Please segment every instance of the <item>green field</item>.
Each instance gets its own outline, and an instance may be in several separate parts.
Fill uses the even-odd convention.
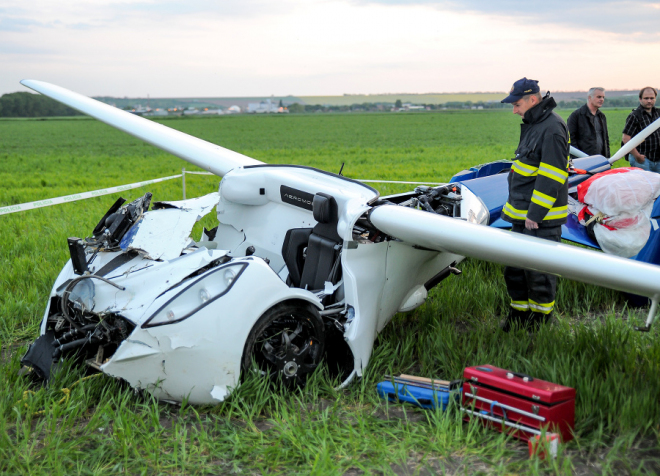
[[[322,368],[301,391],[288,393],[257,380],[247,381],[230,399],[215,407],[176,407],[155,401],[104,375],[80,382],[81,369],[59,372],[47,388],[33,387],[18,373],[21,354],[35,337],[53,281],[68,258],[66,237],[87,236],[118,195],[113,195],[0,217],[0,387],[0,472],[6,474],[424,474],[446,473],[633,474],[660,473],[660,343],[657,328],[647,335],[634,332],[631,325],[644,322],[645,310],[630,310],[617,292],[561,280],[557,298],[557,320],[530,337],[526,332],[503,334],[497,330],[498,316],[508,307],[501,266],[468,259],[461,264],[463,276],[450,278],[432,291],[426,304],[411,313],[398,315],[377,339],[372,360],[362,380],[339,392]],[[304,164],[335,172],[345,163],[344,174],[352,178],[440,182],[471,165],[512,157],[518,138],[519,118],[505,111],[450,111],[431,114],[383,114],[260,116],[164,119],[161,123],[270,163]],[[0,120],[0,207],[171,175],[190,165],[95,120]],[[384,374],[409,373],[447,379],[460,378],[463,367],[486,363],[512,369],[577,388],[575,440],[563,447],[557,460],[528,459],[527,446],[472,424],[463,424],[455,407],[444,413],[423,411],[380,401],[374,388]],[[181,181],[175,180],[123,193],[130,200],[150,190],[156,200],[181,199]],[[187,176],[188,197],[217,191],[218,177]],[[627,111],[608,110],[612,150],[616,150]],[[408,190],[404,185],[377,186],[383,195]],[[65,399],[61,388],[69,388],[71,397]],[[208,215],[202,224],[209,225],[215,219]]]

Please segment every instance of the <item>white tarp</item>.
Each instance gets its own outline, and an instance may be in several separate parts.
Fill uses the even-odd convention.
[[[594,227],[594,233],[599,244],[604,252],[624,257],[634,257],[645,245],[651,232],[650,216],[655,199],[660,195],[660,174],[650,172],[635,168],[621,168],[597,175],[594,179],[577,187],[580,200],[587,205],[589,214],[600,217]]]

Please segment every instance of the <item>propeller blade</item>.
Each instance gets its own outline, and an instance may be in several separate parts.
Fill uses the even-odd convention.
[[[260,161],[170,128],[163,125],[116,108],[58,86],[46,82],[35,80],[22,80],[21,84],[55,100],[129,134],[170,153],[192,164],[217,175],[222,176],[234,168],[241,166],[263,164]]]
[[[571,155],[578,158],[582,158],[589,157],[586,153],[572,146],[570,146],[570,155]]]
[[[641,295],[656,299],[660,296],[660,267],[599,252],[553,242],[443,216],[395,205],[383,205],[375,208],[369,215],[370,222],[378,229],[405,242],[433,250],[444,251],[502,264],[549,273],[574,280]]]
[[[647,137],[660,128],[660,119],[657,119],[652,123],[640,132],[629,141],[610,158],[608,160],[610,164],[614,164],[613,163],[629,154],[632,149],[635,148],[644,141]]]

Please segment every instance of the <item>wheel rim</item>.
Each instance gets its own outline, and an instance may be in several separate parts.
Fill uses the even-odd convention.
[[[308,375],[316,369],[320,360],[321,338],[310,319],[305,316],[296,316],[291,312],[274,319],[261,333],[256,339],[253,355],[260,370],[272,378],[281,377],[283,382],[288,385],[297,385],[304,384]]]

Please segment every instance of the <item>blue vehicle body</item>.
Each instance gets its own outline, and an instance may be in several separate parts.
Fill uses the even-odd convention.
[[[497,228],[510,229],[512,225],[501,218],[501,213],[508,196],[507,176],[511,166],[511,161],[498,161],[469,169],[461,172],[452,177],[451,182],[458,183],[467,188],[482,200],[490,214],[489,225]],[[630,259],[660,265],[660,198],[655,201],[651,216],[651,233],[646,245],[637,255]],[[578,222],[577,217],[569,213],[567,224],[562,226],[562,238],[566,240],[600,250],[599,245],[588,235],[585,227]],[[593,173],[605,172],[612,167],[604,156],[593,156],[573,160],[573,167]],[[588,179],[591,174],[574,174],[569,176],[569,193],[576,193],[576,188],[578,184]]]

